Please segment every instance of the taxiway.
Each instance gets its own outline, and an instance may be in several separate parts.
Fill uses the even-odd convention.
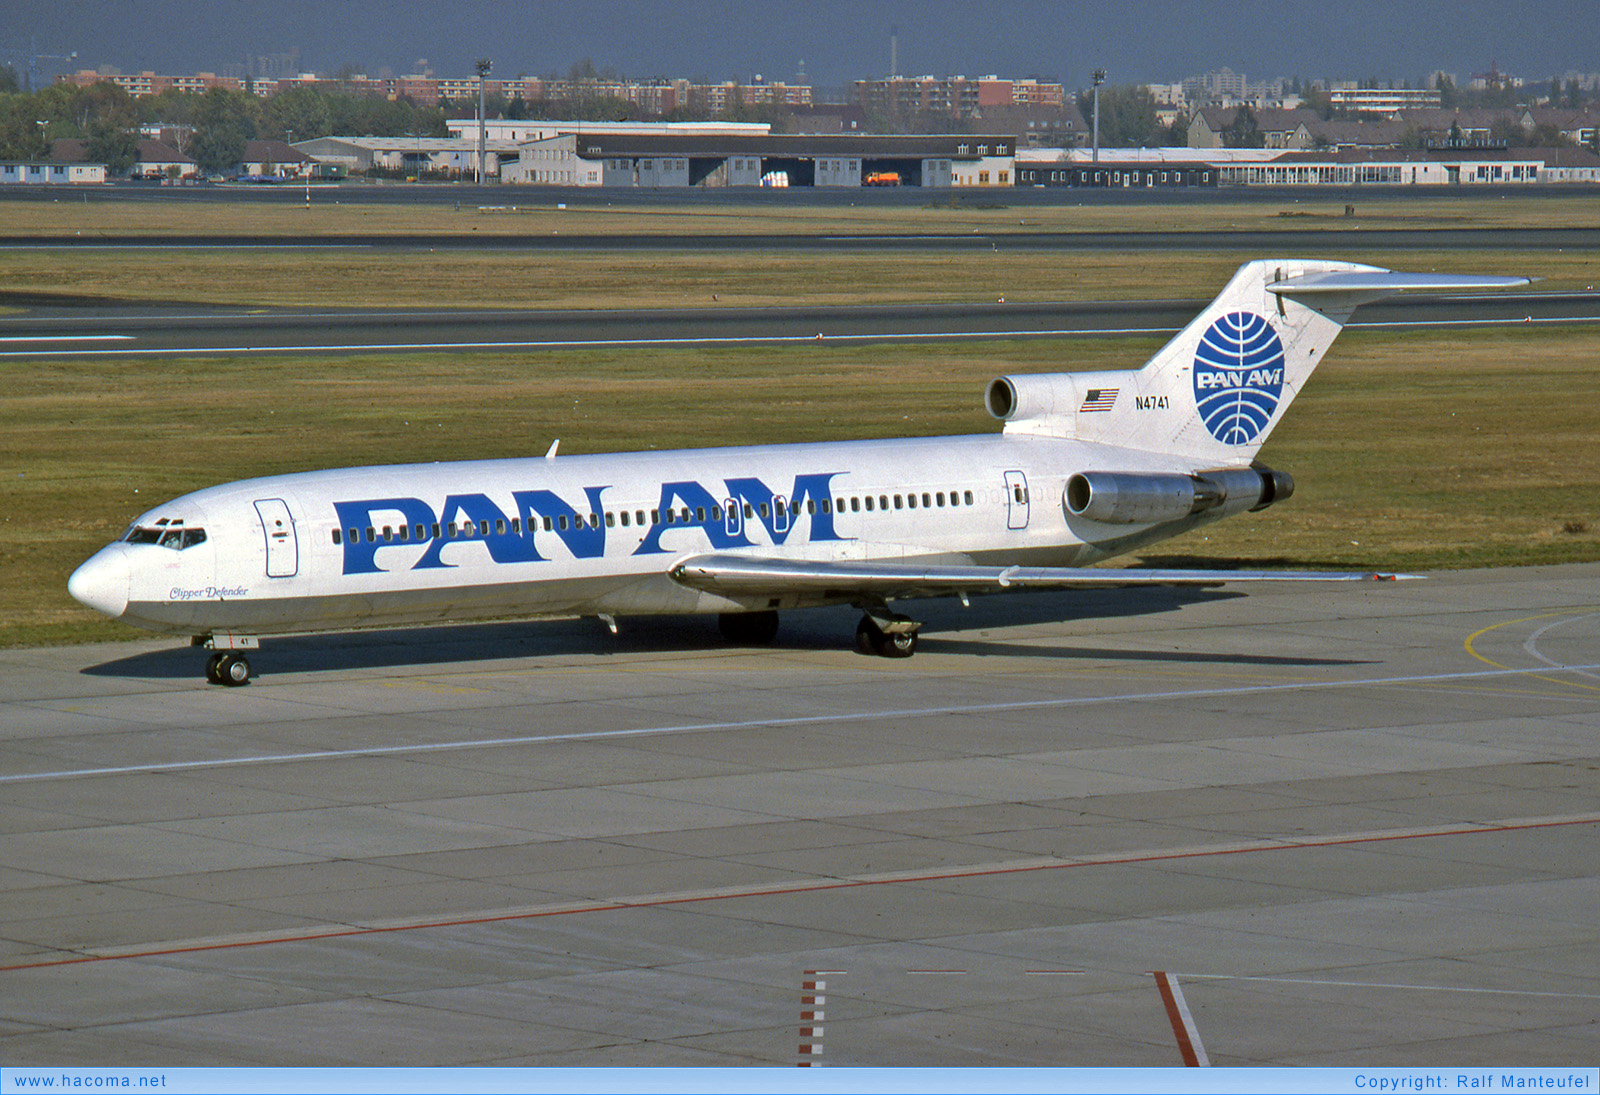
[[[587,620],[266,641],[247,689],[204,686],[199,653],[164,642],[0,652],[0,1059],[27,1064],[1055,1064],[1568,1064],[1593,1058],[1600,987],[1600,618],[1594,566],[1456,573],[1370,586],[1010,597],[928,605],[921,654],[902,663],[852,653],[848,612],[790,613],[773,649],[726,649],[708,621],[626,621],[618,638]]]

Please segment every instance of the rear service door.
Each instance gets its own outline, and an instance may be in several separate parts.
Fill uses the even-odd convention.
[[[1008,513],[1008,528],[1014,530],[1026,529],[1028,525],[1030,507],[1027,483],[1024,473],[1018,469],[1004,472]]]
[[[295,526],[287,504],[281,499],[258,500],[254,504],[262,524],[266,547],[266,572],[268,577],[278,578],[295,576],[298,571],[298,547]]]

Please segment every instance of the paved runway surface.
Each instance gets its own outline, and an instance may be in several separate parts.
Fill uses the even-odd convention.
[[[810,342],[818,338],[861,341],[1174,334],[1209,302],[1188,300],[761,308],[642,309],[610,311],[303,309],[259,309],[134,305],[73,306],[48,296],[0,293],[0,302],[28,309],[22,314],[0,318],[0,357],[158,356],[181,351],[232,354],[295,352],[498,352],[590,346],[671,346],[740,343]],[[1351,328],[1506,325],[1511,324],[1558,325],[1600,322],[1600,292],[1517,294],[1407,297],[1362,308]]]
[[[1600,230],[1592,227],[1375,229],[1319,226],[1268,230],[1121,231],[952,233],[753,234],[570,234],[533,236],[526,233],[374,234],[304,240],[278,235],[101,235],[45,238],[0,235],[0,250],[87,252],[109,249],[161,250],[204,249],[347,251],[354,249],[425,251],[595,251],[760,252],[793,251],[845,253],[864,250],[961,252],[972,251],[1193,251],[1247,253],[1253,256],[1335,251],[1524,250],[1593,249],[1600,245]]]
[[[197,652],[162,643],[0,652],[0,1055],[9,1064],[997,1064],[1568,1064],[1593,1059],[1600,997],[1600,567],[1457,573],[1358,588],[1147,591],[926,603],[923,652],[903,663],[851,651],[848,612],[790,614],[773,650],[727,650],[708,621],[626,621],[620,638],[585,620],[266,642],[249,688],[205,687]]]

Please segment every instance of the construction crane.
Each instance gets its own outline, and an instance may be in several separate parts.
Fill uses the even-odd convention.
[[[40,61],[75,61],[78,55],[75,50],[65,55],[43,53],[39,52],[36,39],[30,38],[27,49],[16,48],[0,51],[0,56],[26,62],[24,90],[30,92],[38,90],[38,65]]]

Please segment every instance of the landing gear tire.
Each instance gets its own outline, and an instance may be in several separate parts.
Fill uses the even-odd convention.
[[[856,630],[856,644],[859,652],[889,658],[908,658],[916,652],[918,635],[914,632],[885,632],[868,616],[863,616]]]
[[[208,662],[207,669],[208,679],[213,679],[218,683],[232,687],[242,686],[247,684],[252,674],[250,663],[244,655],[232,653],[215,654]]]
[[[731,644],[743,646],[758,646],[770,644],[775,638],[779,624],[778,614],[775,610],[743,613],[719,613],[718,622],[719,630],[725,640]]]
[[[208,683],[222,685],[223,680],[219,670],[224,654],[219,652],[211,654],[206,663],[205,670],[205,677]]]

